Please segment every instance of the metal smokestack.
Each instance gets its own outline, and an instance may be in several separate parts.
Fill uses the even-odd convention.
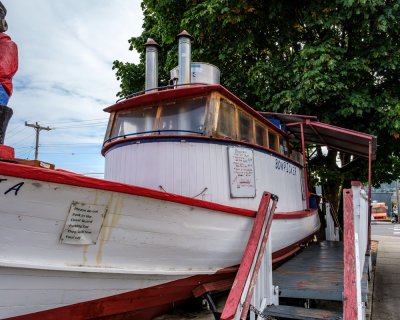
[[[178,84],[185,84],[191,82],[191,44],[192,36],[185,30],[176,36],[179,38],[179,44],[178,65],[179,71],[178,80]]]
[[[158,52],[159,44],[152,39],[150,37],[144,45],[146,46],[146,56],[145,79],[145,90],[153,89],[158,87]],[[157,91],[157,89],[153,90],[148,91],[150,92]]]

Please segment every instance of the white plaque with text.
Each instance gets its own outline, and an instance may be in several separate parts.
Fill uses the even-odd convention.
[[[255,197],[256,193],[255,184],[255,174],[254,169],[253,150],[244,148],[233,147],[229,147],[228,150],[229,163],[230,175],[230,185],[231,197]]]
[[[107,209],[107,206],[103,205],[97,205],[81,203],[73,201],[64,227],[64,229],[60,238],[60,243],[80,245],[96,244],[100,230],[102,226]]]

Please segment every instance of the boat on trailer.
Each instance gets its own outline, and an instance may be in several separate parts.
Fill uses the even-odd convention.
[[[282,127],[275,125],[219,84],[219,71],[214,65],[190,62],[190,35],[184,32],[179,35],[179,66],[170,72],[177,82],[167,88],[157,89],[157,44],[152,40],[147,43],[146,92],[124,98],[106,109],[110,116],[102,152],[105,158],[105,180],[95,179],[57,169],[46,168],[46,164],[35,162],[36,166],[28,166],[14,156],[12,147],[0,146],[0,205],[0,318],[31,319],[149,319],[193,297],[192,291],[201,284],[233,280],[243,255],[263,193],[267,191],[278,196],[279,200],[271,229],[273,258],[276,263],[292,255],[319,230],[320,224],[316,206],[310,206],[303,155],[291,149],[289,136]]]

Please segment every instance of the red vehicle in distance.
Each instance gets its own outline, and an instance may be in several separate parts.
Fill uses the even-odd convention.
[[[371,212],[373,221],[374,220],[387,220],[387,208],[385,203],[383,203],[373,202]]]

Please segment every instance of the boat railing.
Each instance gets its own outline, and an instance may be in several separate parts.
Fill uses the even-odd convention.
[[[119,103],[120,101],[128,99],[134,97],[150,92],[162,91],[165,90],[174,89],[178,87],[184,87],[202,85],[209,85],[206,83],[186,83],[184,84],[177,84],[162,86],[154,88],[144,90],[132,93],[117,100],[116,103]]]
[[[278,197],[264,191],[256,216],[250,236],[240,266],[228,297],[220,319],[225,320],[236,319],[234,320],[246,319],[249,309],[256,310],[262,310],[267,305],[278,304],[278,288],[273,286],[272,281],[272,258],[271,237],[269,237],[271,225],[278,199]]]
[[[324,201],[320,203],[320,208],[325,214],[325,218],[326,226],[325,230],[326,240],[331,241],[338,241],[340,240],[340,236],[339,231],[343,234],[336,211],[329,201]]]
[[[168,132],[172,133],[173,132],[183,133],[190,134],[203,135],[203,132],[199,131],[195,131],[178,129],[162,129],[158,130],[155,130],[139,132],[121,135],[113,137],[110,138],[104,141],[103,146],[107,143],[123,138],[125,139],[126,137],[143,135],[144,136],[148,134],[156,134],[161,135],[161,133]]]

